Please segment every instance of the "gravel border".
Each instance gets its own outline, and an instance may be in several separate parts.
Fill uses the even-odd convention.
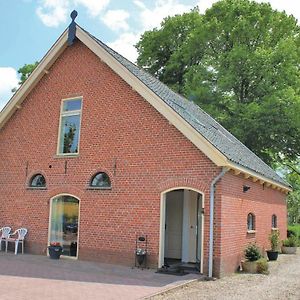
[[[237,273],[227,276],[215,281],[204,281],[200,279],[161,293],[146,299],[153,300],[165,300],[169,299],[176,300],[204,299],[213,300],[220,299],[224,300],[241,299],[253,300],[276,299],[291,299],[300,300],[300,250],[298,247],[298,253],[295,255],[290,255],[280,254],[278,260],[275,262],[269,262],[270,275]]]

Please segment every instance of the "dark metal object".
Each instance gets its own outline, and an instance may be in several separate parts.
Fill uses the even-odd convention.
[[[65,174],[67,174],[68,162],[69,161],[65,161]]]
[[[76,10],[73,10],[70,15],[70,16],[72,20],[69,26],[68,33],[68,45],[71,46],[73,44],[76,37],[76,27],[75,18],[76,18],[78,14]]]
[[[148,252],[148,244],[147,235],[136,235],[136,239],[135,258],[135,267],[145,269],[143,268],[148,268],[147,264]]]
[[[115,177],[116,173],[117,165],[117,160],[115,157],[113,167],[113,174]]]
[[[243,185],[243,192],[246,193],[250,188],[250,186]]]
[[[26,165],[26,167],[25,172],[27,178],[29,166],[29,162],[27,160]]]

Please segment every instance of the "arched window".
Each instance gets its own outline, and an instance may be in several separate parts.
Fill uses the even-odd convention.
[[[41,174],[36,174],[33,176],[32,177],[29,183],[30,188],[31,187],[36,188],[46,187],[46,182],[45,177]]]
[[[90,182],[90,187],[101,188],[107,188],[111,187],[111,184],[109,176],[106,173],[102,172],[98,172],[100,173],[96,173],[92,178]]]
[[[277,228],[277,217],[274,213],[272,216],[272,228]]]
[[[247,230],[250,231],[251,231],[255,230],[255,215],[253,213],[249,213],[247,217]]]

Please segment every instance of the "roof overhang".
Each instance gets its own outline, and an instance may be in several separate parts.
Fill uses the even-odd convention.
[[[159,112],[175,127],[195,145],[200,150],[216,165],[220,167],[224,166],[234,170],[236,174],[244,173],[255,179],[265,182],[273,187],[283,191],[291,191],[291,189],[275,181],[273,181],[253,171],[243,167],[228,160],[226,156],[222,153],[205,138],[176,112],[118,61],[109,53],[97,43],[94,39],[78,26],[76,24],[76,37],[84,44],[127,83]],[[0,114],[0,130],[13,114],[16,110],[20,108],[22,103],[26,97],[53,64],[59,56],[67,47],[68,35],[67,28],[43,58],[36,68],[25,82],[21,86],[6,105]]]

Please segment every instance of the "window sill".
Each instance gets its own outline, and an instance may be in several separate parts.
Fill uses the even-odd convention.
[[[112,190],[112,188],[110,187],[88,187],[85,189],[90,190]]]
[[[74,158],[79,157],[79,153],[77,154],[57,154],[53,157],[56,158],[63,158],[61,159],[66,158]]]
[[[26,190],[47,190],[47,187],[26,187]]]
[[[247,234],[255,234],[256,232],[256,230],[247,230]]]
[[[277,228],[272,227],[271,230],[274,231],[279,231],[279,228],[275,227]]]

